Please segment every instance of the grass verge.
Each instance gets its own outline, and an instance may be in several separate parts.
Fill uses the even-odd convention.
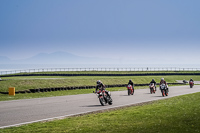
[[[47,72],[24,72],[13,74],[5,74],[8,75],[21,75],[25,74],[23,75],[32,74],[139,74],[154,73],[199,73],[200,71],[178,71],[180,70],[174,71],[170,71],[172,70],[167,71],[163,71],[162,69],[159,71],[149,71],[143,70],[145,71],[140,71],[137,69],[134,70],[136,71],[130,71],[130,69],[124,69],[124,71],[103,71],[105,70],[99,71],[93,71],[91,68],[91,71],[79,71],[78,69],[74,71],[63,71],[59,70],[61,71]]]
[[[99,133],[103,132],[110,133],[117,133],[115,132],[122,133],[153,133],[157,132],[166,133],[174,133],[181,132],[183,133],[188,132],[192,133],[196,132],[200,132],[200,105],[199,107],[200,100],[200,96],[199,98],[200,93],[191,94],[175,97],[168,99],[157,101],[151,103],[145,104],[138,106],[134,106],[116,110],[114,111],[107,111],[102,113],[90,114],[82,116],[66,118],[66,119],[51,121],[42,123],[42,122],[25,125],[19,127],[15,127],[3,129],[0,129],[0,133],[9,133],[13,132],[17,133],[38,132],[46,132],[50,133],[57,132],[83,133],[87,133],[89,132],[94,133]]]
[[[76,90],[72,90],[56,91],[48,92],[32,93],[21,94],[17,94],[14,96],[10,96],[6,94],[0,94],[0,101],[14,100],[25,99],[37,98],[48,97],[58,96],[71,95],[83,94],[94,93],[92,92],[96,90],[94,89],[78,89]],[[108,88],[105,90],[112,91],[122,91],[128,89],[125,87],[115,87],[113,88]],[[136,88],[135,86],[135,89],[139,89],[148,88],[145,86],[141,87],[137,86]]]

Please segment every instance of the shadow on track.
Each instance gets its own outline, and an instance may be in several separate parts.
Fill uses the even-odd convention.
[[[161,95],[159,96],[153,96],[156,97],[164,97]]]
[[[79,106],[82,107],[99,107],[103,105],[89,105],[87,106]],[[105,106],[106,106],[106,105],[105,104]]]
[[[122,96],[131,96],[129,95],[119,95]]]

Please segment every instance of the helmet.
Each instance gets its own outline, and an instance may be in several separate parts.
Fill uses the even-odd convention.
[[[102,82],[99,80],[97,80],[97,84],[100,84]]]
[[[192,79],[193,78],[189,79],[192,80]]]
[[[129,81],[130,82],[132,82],[131,78]]]
[[[164,80],[164,78],[161,78],[161,80]]]
[[[154,79],[151,80],[154,81]]]

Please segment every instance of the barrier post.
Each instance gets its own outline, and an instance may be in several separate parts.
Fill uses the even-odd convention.
[[[15,87],[9,87],[9,95],[11,95],[15,96]]]

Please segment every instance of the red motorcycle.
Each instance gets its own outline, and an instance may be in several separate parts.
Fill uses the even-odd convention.
[[[102,106],[103,106],[108,103],[110,105],[112,105],[112,100],[110,91],[101,90],[103,91],[100,90],[96,92],[97,95]]]
[[[150,83],[149,87],[150,89],[150,93],[152,93],[150,94],[155,93],[156,89],[155,91],[155,87],[154,83]]]
[[[134,94],[134,90],[132,86],[132,85],[129,84],[127,87],[128,93],[128,95],[133,95]]]
[[[193,88],[194,84],[194,82],[193,81],[189,81],[190,88]]]

